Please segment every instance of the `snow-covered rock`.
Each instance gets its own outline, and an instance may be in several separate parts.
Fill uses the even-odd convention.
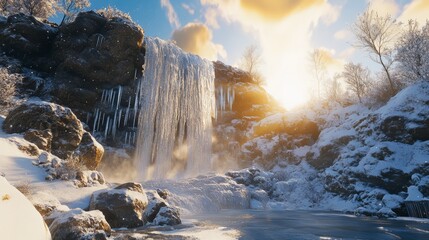
[[[46,192],[37,192],[29,196],[29,199],[33,205],[38,211],[42,216],[44,216],[48,215],[53,211],[58,208],[61,204],[57,198],[51,194],[50,194]]]
[[[0,176],[0,226],[1,232],[0,234],[2,239],[23,239],[46,240],[51,240],[51,235],[49,230],[40,214],[26,197],[14,187],[8,183],[8,182],[5,178]]]
[[[8,133],[23,133],[29,130],[33,131],[33,129],[43,131],[47,129],[51,131],[53,136],[52,141],[52,153],[62,158],[66,158],[70,156],[72,151],[76,149],[80,143],[84,132],[82,124],[73,112],[68,108],[63,107],[57,104],[44,102],[39,102],[37,103],[30,103],[21,105],[11,111],[5,120],[3,126],[4,131]]]
[[[140,183],[125,183],[113,189],[100,190],[96,192],[94,192],[91,198],[89,209],[92,210],[100,210],[106,217],[106,219],[112,227],[117,228],[125,227],[129,228],[142,226],[144,224],[143,217],[143,212],[148,204],[148,199]]]
[[[104,216],[102,212],[97,210],[90,211],[86,212],[81,209],[75,209],[64,213],[59,216],[50,224],[49,229],[51,231],[53,239],[63,240],[74,239],[107,239],[111,232],[111,229]]]
[[[169,225],[171,226],[181,224],[181,221],[179,211],[178,209],[170,206],[164,206],[166,207],[161,207],[152,223],[156,224],[154,225]]]
[[[423,194],[419,191],[417,186],[411,186],[409,187],[408,188],[408,195],[405,201],[419,201],[424,200]]]

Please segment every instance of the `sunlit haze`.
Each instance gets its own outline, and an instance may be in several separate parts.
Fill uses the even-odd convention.
[[[288,109],[300,106],[316,94],[317,85],[309,59],[310,52],[316,49],[321,49],[327,62],[328,78],[341,71],[343,64],[350,61],[364,64],[371,69],[377,71],[379,67],[363,60],[367,57],[366,53],[354,47],[354,39],[350,27],[357,17],[369,4],[378,11],[384,14],[389,14],[403,22],[412,17],[423,22],[429,9],[429,1],[425,0],[304,0],[300,1],[286,0],[259,1],[255,0],[193,0],[189,1],[177,0],[153,0],[149,1],[131,0],[127,1],[113,0],[94,0],[92,8],[102,8],[110,5],[130,14],[134,20],[142,26],[148,36],[156,36],[166,39],[172,39],[184,50],[214,61],[219,60],[233,66],[240,66],[240,60],[246,47],[256,45],[260,50],[262,60],[259,70],[262,74],[266,83],[265,87],[279,103]]]

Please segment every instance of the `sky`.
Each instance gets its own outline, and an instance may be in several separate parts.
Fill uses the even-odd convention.
[[[328,69],[330,74],[340,71],[345,62],[361,63],[374,71],[380,71],[378,66],[370,62],[367,53],[355,47],[355,41],[350,30],[351,25],[356,19],[370,4],[372,8],[383,14],[389,14],[402,21],[412,18],[424,23],[429,13],[429,0],[265,0],[103,0],[91,0],[91,9],[99,9],[110,5],[130,14],[134,21],[141,25],[145,31],[145,35],[165,39],[172,39],[184,50],[201,56],[210,60],[219,60],[233,66],[239,66],[241,57],[246,47],[256,45],[260,51],[262,59],[260,70],[266,80],[266,88],[284,107],[291,108],[307,101],[314,92],[315,82],[309,61],[309,53],[315,49],[322,49],[329,63]]]

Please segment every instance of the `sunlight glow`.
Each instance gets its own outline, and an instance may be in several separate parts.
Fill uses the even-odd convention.
[[[300,107],[304,105],[309,101],[310,97],[308,90],[305,86],[297,86],[289,85],[285,82],[284,86],[279,89],[271,88],[267,85],[266,89],[274,98],[279,104],[287,110],[292,110]]]

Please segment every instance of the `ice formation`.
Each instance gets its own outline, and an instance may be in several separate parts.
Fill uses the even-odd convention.
[[[134,104],[131,105],[132,100],[130,96],[128,100],[128,105],[126,108],[121,106],[123,99],[123,88],[121,85],[111,89],[104,89],[102,92],[101,101],[100,101],[102,108],[95,108],[93,115],[92,113],[93,119],[92,125],[93,135],[97,132],[101,132],[105,139],[109,137],[115,138],[119,137],[125,145],[134,145],[136,140],[136,135],[135,131],[127,131],[127,129],[133,129],[137,127],[136,122],[138,111],[138,101],[140,81],[135,74],[134,78],[137,83],[138,89],[135,94]],[[117,136],[118,129],[125,129],[123,136]]]
[[[159,179],[189,176],[193,176],[210,170],[211,140],[212,117],[215,113],[214,70],[212,63],[197,56],[185,53],[174,44],[157,38],[145,37],[146,55],[145,68],[140,90],[140,112],[138,118],[137,149],[137,164],[141,180],[146,179]]]
[[[232,111],[234,99],[235,99],[235,92],[233,86],[229,85],[225,86],[221,85],[220,86],[216,88],[216,111],[215,116],[216,118],[221,117],[222,117],[224,111]]]

